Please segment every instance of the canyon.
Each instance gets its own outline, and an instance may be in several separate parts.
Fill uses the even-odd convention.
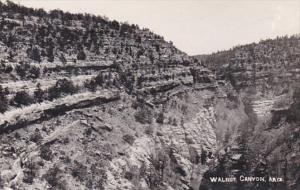
[[[265,40],[208,55],[190,56],[176,48],[172,43],[146,29],[141,29],[137,26],[87,14],[73,14],[57,10],[48,12],[20,6],[8,1],[0,4],[0,170],[0,189],[65,189],[146,190],[150,189],[173,190],[265,189],[292,190],[300,188],[300,52],[300,34]],[[242,182],[240,176],[264,178],[275,178],[273,182]],[[212,183],[210,177],[234,177],[238,180],[233,183]]]

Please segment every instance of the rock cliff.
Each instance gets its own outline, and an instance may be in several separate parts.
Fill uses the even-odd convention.
[[[207,56],[190,57],[150,30],[88,14],[71,14],[56,10],[48,12],[23,7],[9,2],[0,4],[0,137],[0,189],[105,189],[109,190],[124,189],[140,190],[145,189],[193,190],[204,189],[236,189],[242,187],[246,189],[299,189],[299,89],[299,36],[285,37],[239,47]],[[278,183],[266,183],[213,184],[208,180],[212,176],[237,176],[242,174],[246,175],[283,177],[285,181]]]

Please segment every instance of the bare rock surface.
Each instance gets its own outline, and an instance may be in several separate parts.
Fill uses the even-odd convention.
[[[11,2],[0,3],[0,183],[0,189],[63,189],[150,190],[255,189],[269,189],[292,190],[300,188],[299,178],[300,154],[299,128],[300,100],[299,80],[300,42],[299,35],[263,41],[204,56],[189,56],[148,29],[141,29],[137,26],[110,20],[99,16],[67,13],[57,10],[49,12],[22,7]],[[242,175],[269,177],[282,177],[285,181],[278,183],[240,183],[223,185],[211,183],[209,179],[213,176],[239,176]]]

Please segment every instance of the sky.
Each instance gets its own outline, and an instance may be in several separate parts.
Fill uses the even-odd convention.
[[[59,9],[75,13],[90,13],[98,15],[107,16],[110,20],[126,21],[132,24],[137,24],[141,27],[149,28],[152,31],[163,36],[168,41],[172,41],[176,47],[190,55],[207,54],[221,50],[225,50],[235,46],[255,42],[259,42],[261,39],[274,38],[278,36],[300,34],[300,0],[201,0],[84,0],[13,0],[14,2],[31,7],[38,8],[45,8],[46,10]]]

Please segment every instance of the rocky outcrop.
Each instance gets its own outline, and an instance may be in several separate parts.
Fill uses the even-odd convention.
[[[44,121],[60,115],[64,115],[66,112],[77,109],[81,109],[93,106],[98,105],[104,104],[109,102],[119,100],[120,97],[118,93],[111,93],[107,92],[103,93],[98,92],[98,93],[91,95],[93,96],[88,96],[87,94],[77,95],[65,98],[61,100],[56,100],[55,102],[51,102],[40,107],[31,106],[27,108],[22,109],[19,113],[15,111],[13,118],[9,112],[4,115],[0,125],[0,134],[9,132],[37,123],[41,123]]]
[[[299,83],[299,36],[286,37],[233,48],[231,50],[200,57],[199,61],[175,48],[171,42],[167,42],[149,30],[91,15],[73,14],[54,11],[47,13],[41,10],[34,10],[11,3],[4,4],[0,2],[1,15],[0,28],[0,56],[3,64],[0,65],[0,79],[5,88],[1,89],[0,103],[6,107],[0,117],[0,188],[23,189],[109,189],[156,190],[239,189],[297,189],[299,185],[299,91],[295,90]],[[276,183],[243,183],[211,184],[210,176],[237,176],[241,175],[284,178],[284,182]],[[61,91],[58,96],[50,97],[52,89]],[[81,75],[73,85],[71,75]],[[14,97],[20,91],[29,91],[21,93],[22,97]],[[19,82],[12,92],[14,82]]]
[[[214,83],[215,81],[215,77],[212,72],[208,69],[203,67],[193,67],[195,68],[191,68],[191,73],[193,77],[193,82],[196,83]]]

